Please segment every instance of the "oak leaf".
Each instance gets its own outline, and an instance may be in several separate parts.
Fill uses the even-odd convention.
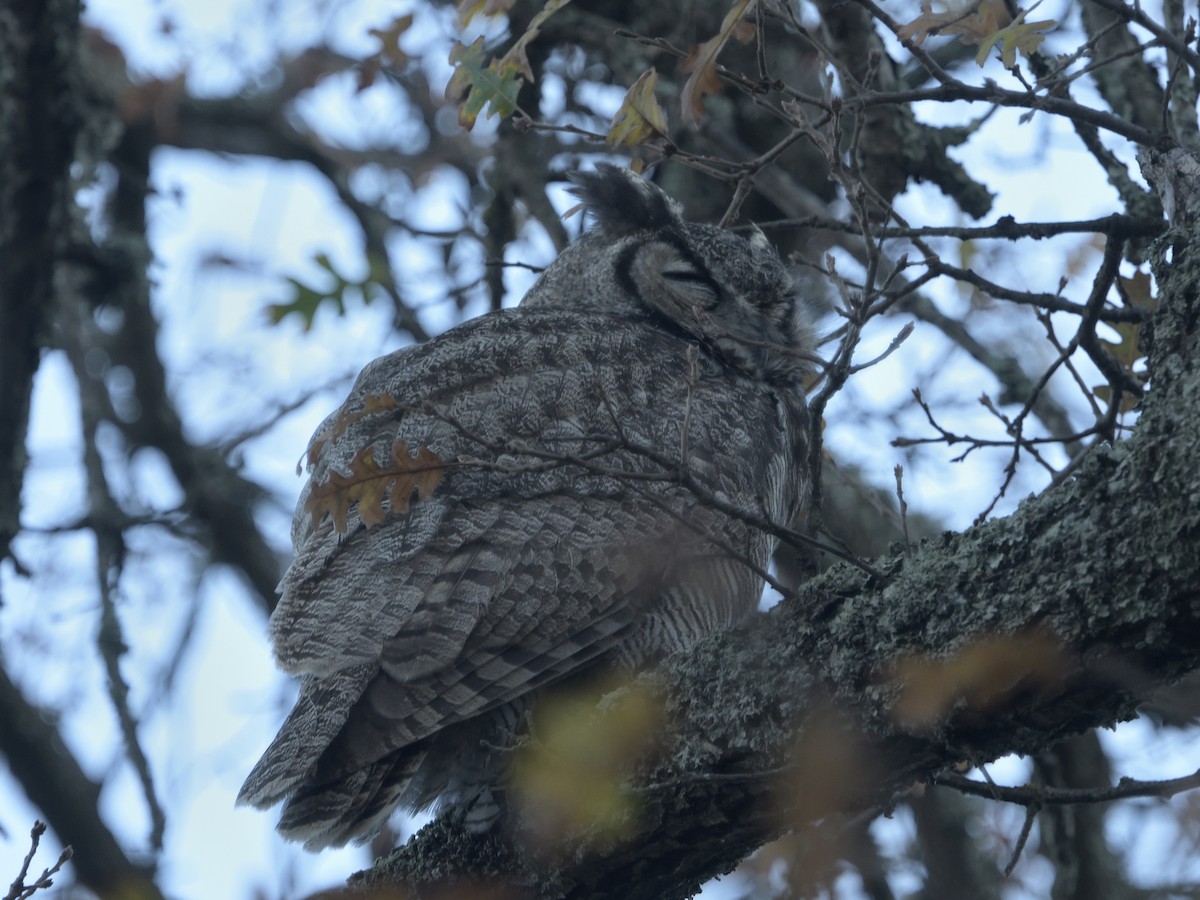
[[[414,457],[405,441],[396,441],[392,447],[391,459],[384,465],[377,463],[372,445],[361,448],[351,460],[349,476],[332,470],[327,481],[313,484],[303,506],[311,517],[311,527],[315,530],[328,515],[332,520],[336,531],[343,535],[348,529],[348,515],[352,504],[357,503],[359,518],[368,529],[384,522],[389,512],[383,508],[385,498],[393,516],[409,512],[414,492],[419,500],[428,500],[444,476],[444,463],[440,457],[425,447],[419,448]]]
[[[534,738],[518,746],[512,758],[510,799],[521,811],[528,838],[541,849],[554,849],[565,835],[587,830],[595,836],[617,841],[630,836],[638,820],[642,798],[625,783],[630,765],[653,754],[663,727],[665,712],[662,700],[636,683],[613,683],[552,692],[540,701],[533,715],[530,730]]]
[[[1147,349],[1142,345],[1143,326],[1133,322],[1107,323],[1120,337],[1119,343],[1101,337],[1099,342],[1128,375],[1135,381],[1144,383],[1146,376],[1138,371],[1137,363],[1147,356]],[[1151,312],[1157,308],[1157,299],[1153,296],[1150,274],[1138,270],[1131,277],[1119,277],[1120,293],[1129,306]],[[1120,397],[1120,412],[1125,413],[1132,411],[1142,399],[1140,395],[1126,391]],[[1113,403],[1113,389],[1108,383],[1092,387],[1094,395],[1105,404]]]
[[[983,66],[992,47],[999,43],[1002,65],[1010,70],[1016,67],[1016,55],[1019,50],[1027,58],[1038,49],[1045,37],[1040,32],[1049,30],[1057,26],[1057,21],[1053,19],[1034,22],[1025,22],[1026,14],[1039,4],[1035,4],[1030,10],[1020,12],[1011,23],[982,41],[976,59],[978,66]]]
[[[448,101],[461,103],[458,119],[461,126],[469,130],[473,127],[480,113],[487,107],[487,117],[499,115],[505,119],[518,111],[517,96],[523,83],[535,80],[527,54],[527,47],[540,33],[540,26],[571,0],[547,0],[540,12],[531,19],[528,27],[502,57],[488,59],[482,35],[470,45],[456,44],[448,59],[455,69],[444,94]],[[467,0],[459,7],[460,16],[493,15],[507,10],[511,3],[472,3]]]
[[[487,118],[498,115],[507,118],[517,110],[517,95],[521,85],[519,66],[511,62],[488,58],[484,45],[484,40],[481,35],[470,45],[457,44],[451,49],[449,60],[454,67],[454,73],[447,85],[445,95],[448,102],[461,102],[458,119],[461,126],[469,130],[473,127],[480,113],[487,107]]]
[[[351,424],[363,418],[380,413],[387,413],[400,409],[400,404],[392,395],[385,392],[380,394],[368,394],[363,399],[363,405],[361,409],[350,410],[343,406],[330,426],[314,436],[307,450],[307,460],[310,467],[315,465],[321,453],[330,441],[342,435]]]
[[[894,717],[907,728],[922,728],[940,722],[953,713],[985,714],[1004,698],[1019,690],[1035,690],[1055,683],[1066,673],[1067,661],[1059,641],[1046,631],[1035,631],[1008,636],[999,635],[973,641],[946,658],[904,657],[896,661],[889,676],[901,689],[893,710]]]
[[[942,12],[934,12],[930,2],[922,2],[920,15],[897,29],[897,36],[903,40],[912,40],[918,47],[931,35],[945,34],[957,36],[959,42],[980,47],[975,60],[980,67],[984,65],[992,48],[1000,43],[1002,64],[1009,69],[1015,68],[1017,51],[1028,56],[1038,48],[1045,37],[1039,32],[1050,30],[1058,24],[1056,20],[1026,22],[1026,16],[1040,4],[1040,0],[1027,10],[1021,11],[1015,19],[1010,16],[1003,0],[981,0],[968,8],[952,7]]]

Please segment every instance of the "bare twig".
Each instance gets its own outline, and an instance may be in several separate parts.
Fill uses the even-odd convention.
[[[1087,788],[1063,788],[1033,784],[1017,787],[982,783],[953,772],[946,772],[933,777],[933,783],[954,789],[962,793],[1029,807],[1105,803],[1136,797],[1167,799],[1181,793],[1200,788],[1200,769],[1191,774],[1172,779],[1149,781],[1122,777],[1116,785]]]
[[[32,883],[26,884],[25,880],[28,874],[30,866],[39,846],[41,836],[45,833],[47,825],[38,819],[31,829],[31,846],[23,861],[20,871],[2,900],[25,900],[39,890],[48,889],[53,885],[53,876],[59,872],[65,863],[71,859],[73,852],[70,846],[65,847],[61,852],[58,859],[52,867],[44,869],[41,874]]]

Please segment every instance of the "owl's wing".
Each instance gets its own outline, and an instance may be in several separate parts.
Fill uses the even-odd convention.
[[[644,447],[691,470],[722,499],[753,514],[786,523],[794,500],[762,497],[762,474],[788,456],[793,423],[766,387],[738,379],[709,361],[681,336],[620,317],[520,309],[475,319],[433,342],[381,359],[364,370],[346,403],[315,439],[311,482],[298,510],[296,560],[286,574],[271,629],[281,665],[305,679],[298,708],[245,783],[241,800],[267,806],[309,781],[341,778],[452,725],[492,709],[622,647],[632,624],[691,563],[714,554],[714,540],[741,544],[723,552],[748,552],[746,527],[706,507],[679,487],[672,466],[641,452]],[[337,476],[352,476],[366,447],[377,466],[386,466],[401,442],[410,457],[443,467],[432,490],[413,499],[406,513],[383,507],[383,522],[367,528],[361,502],[344,510],[346,532],[308,514],[309,497]],[[762,435],[761,422],[780,420],[776,435]],[[753,577],[740,589],[756,600]]]

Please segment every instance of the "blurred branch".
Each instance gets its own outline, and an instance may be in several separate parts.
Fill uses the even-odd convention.
[[[83,300],[77,296],[61,299],[60,328],[69,335],[64,344],[78,385],[89,506],[87,520],[95,539],[96,580],[101,602],[100,624],[97,633],[97,648],[105,666],[109,694],[124,740],[126,752],[140,783],[151,820],[150,845],[161,852],[166,824],[166,818],[155,789],[149,761],[141,745],[136,717],[129,704],[129,687],[121,668],[121,659],[128,651],[117,609],[117,603],[127,550],[124,530],[129,521],[111,491],[98,443],[98,434],[107,413],[112,412],[104,386],[89,376],[85,359],[88,343],[82,336],[83,324],[89,317],[88,311],[80,308]]]
[[[0,338],[0,561],[10,556],[10,544],[20,527],[21,493],[26,466],[25,442],[33,379],[55,307],[55,270],[72,227],[73,205],[70,173],[82,120],[77,100],[78,78],[77,54],[80,0],[3,0],[0,4],[0,168]]]
[[[952,791],[931,787],[906,801],[912,811],[918,834],[920,858],[926,870],[925,884],[917,896],[922,900],[958,900],[968,896],[974,900],[998,900],[1001,896],[999,870],[972,833],[971,823],[977,820],[979,802],[968,800]]]
[[[1037,810],[1039,829],[1039,852],[1054,865],[1055,876],[1052,892],[1053,897],[1087,897],[1091,900],[1132,900],[1142,894],[1125,879],[1123,861],[1109,844],[1105,819],[1108,811],[1090,801],[1076,804],[1056,803],[1028,806],[1029,811]],[[1065,790],[1083,790],[1111,783],[1111,767],[1097,734],[1093,731],[1069,739],[1034,758],[1035,787],[1059,788]],[[1200,786],[1200,778],[1195,778],[1192,786]]]
[[[1182,38],[1169,30],[1146,14],[1138,5],[1127,4],[1121,0],[1090,0],[1085,6],[1094,4],[1105,9],[1127,21],[1135,23],[1149,31],[1165,46],[1182,58],[1200,75],[1200,55],[1190,49]]]
[[[211,549],[212,557],[241,571],[268,612],[273,606],[282,563],[277,552],[267,543],[254,519],[254,503],[264,495],[262,489],[239,474],[216,448],[195,445],[186,438],[183,422],[167,387],[167,374],[158,353],[158,324],[151,310],[146,268],[151,253],[146,245],[145,195],[149,182],[149,157],[153,139],[141,129],[127,129],[113,157],[119,177],[110,205],[112,235],[94,253],[89,291],[96,306],[114,305],[124,313],[120,330],[107,343],[115,362],[132,372],[139,409],[136,417],[114,420],[133,446],[152,446],[162,451],[187,498],[186,508],[206,529],[202,543]]]

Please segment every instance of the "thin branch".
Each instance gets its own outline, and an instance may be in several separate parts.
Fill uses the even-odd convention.
[[[1192,774],[1172,779],[1149,781],[1122,777],[1115,786],[1100,786],[1089,788],[1063,788],[1034,784],[1023,786],[1003,786],[976,781],[954,772],[939,773],[931,779],[932,783],[953,789],[965,794],[1011,803],[1031,808],[1049,805],[1066,805],[1107,803],[1130,798],[1141,797],[1168,799],[1178,794],[1200,788],[1200,769]]]
[[[1200,75],[1200,56],[1175,34],[1153,19],[1142,10],[1140,4],[1130,4],[1117,0],[1088,0],[1145,29],[1154,35],[1163,45],[1188,62],[1197,75]]]
[[[30,866],[39,846],[41,836],[46,832],[46,824],[36,819],[31,831],[31,847],[24,859],[20,871],[2,900],[26,900],[39,890],[48,889],[53,885],[53,878],[71,858],[74,853],[69,845],[61,851],[58,859],[52,867],[44,869],[41,874],[30,884],[25,883]]]

